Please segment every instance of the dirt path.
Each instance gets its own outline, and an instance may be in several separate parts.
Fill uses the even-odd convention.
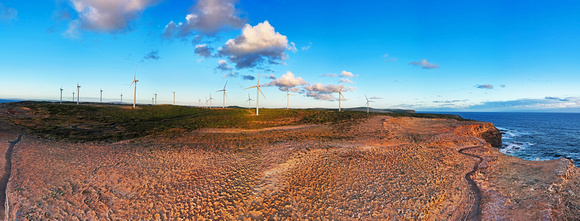
[[[459,152],[464,155],[477,158],[477,162],[474,165],[472,170],[465,175],[465,179],[466,179],[470,187],[470,192],[472,192],[473,202],[468,212],[463,220],[481,220],[481,213],[480,209],[481,201],[481,192],[474,180],[471,178],[479,168],[479,164],[484,160],[479,156],[470,154],[464,152],[467,151],[478,148],[480,148],[483,146],[473,146],[460,149]]]
[[[11,170],[12,166],[11,161],[13,149],[15,145],[16,144],[20,142],[23,135],[19,135],[17,139],[13,141],[9,142],[10,143],[9,147],[6,151],[6,163],[4,167],[5,169],[4,174],[3,174],[1,179],[0,180],[0,220],[5,220],[5,215],[6,195],[6,191],[8,182],[11,174]]]

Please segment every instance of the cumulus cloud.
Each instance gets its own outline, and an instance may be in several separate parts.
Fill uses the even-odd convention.
[[[346,77],[354,77],[354,73],[353,75],[352,72],[342,71],[341,76]]]
[[[17,15],[18,11],[13,8],[6,6],[2,3],[0,3],[0,21],[10,21],[15,20],[17,19]]]
[[[240,11],[234,7],[239,0],[199,0],[190,13],[186,15],[185,22],[181,22],[177,23],[173,21],[166,25],[164,35],[166,37],[186,37],[195,32],[209,36],[213,36],[219,32],[219,31],[229,27],[234,28],[240,28],[244,25],[245,20],[239,17]]]
[[[232,69],[233,68],[228,66],[226,61],[224,60],[219,60],[218,63],[217,69],[224,71],[228,71]]]
[[[78,18],[72,21],[69,25],[67,33],[73,37],[78,34],[80,30],[99,32],[120,32],[128,30],[131,28],[131,22],[137,18],[142,11],[151,6],[157,3],[158,0],[70,0],[74,9],[78,13]]]
[[[483,89],[493,89],[493,85],[489,84],[486,84],[480,85],[479,84],[475,86],[476,88]]]
[[[324,85],[320,83],[315,83],[317,84],[305,86],[304,89],[306,92],[306,96],[314,98],[318,100],[328,100],[330,101],[337,100],[334,96],[333,94],[340,91],[342,87],[342,92],[345,92],[354,91],[358,88],[354,87],[344,87],[343,89],[343,85],[331,85],[333,84]]]
[[[244,80],[253,80],[256,78],[254,76],[250,75],[243,75],[242,78]]]
[[[311,97],[317,100],[336,100],[336,99],[333,94],[328,93],[324,93],[308,92],[306,95],[307,97]]]
[[[342,92],[345,92],[352,91],[356,90],[356,87],[344,87],[343,89],[343,85],[334,85],[332,84],[324,85],[320,83],[315,83],[317,84],[305,86],[304,89],[308,91],[321,92],[325,92],[332,93],[339,92],[341,89],[342,87]]]
[[[210,57],[212,54],[213,47],[206,45],[208,44],[204,44],[202,45],[196,45],[195,47],[195,51],[196,55],[203,57]]]
[[[279,61],[286,59],[287,55],[283,52],[290,47],[288,43],[287,37],[275,31],[268,21],[265,21],[253,27],[247,23],[242,30],[242,34],[234,39],[228,40],[224,46],[219,51],[219,56],[226,56],[230,62],[236,63],[236,69],[246,68],[253,67],[265,61],[272,63],[279,63]]]
[[[303,85],[307,85],[309,83],[300,77],[295,77],[294,74],[289,71],[287,71],[287,73],[283,75],[279,78],[277,78],[266,84],[264,85],[267,86],[274,86],[278,87],[281,91],[284,91],[289,90],[297,86]]]
[[[152,50],[152,51],[148,53],[145,55],[144,56],[141,60],[141,62],[145,61],[146,60],[159,60],[160,58],[159,54],[159,50]]]
[[[339,82],[346,83],[354,83],[354,82],[348,79],[340,79]]]
[[[439,65],[437,64],[428,63],[424,58],[421,62],[417,61],[409,62],[408,64],[420,67],[424,69],[435,69],[439,68]]]

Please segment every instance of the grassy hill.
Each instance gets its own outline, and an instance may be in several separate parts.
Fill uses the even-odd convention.
[[[283,109],[261,109],[259,117],[254,115],[256,109],[243,109],[239,108],[215,109],[167,105],[152,105],[139,106],[136,110],[124,105],[112,104],[86,104],[76,105],[72,103],[61,104],[49,102],[36,102],[27,101],[2,104],[3,109],[7,110],[13,123],[20,125],[29,129],[39,136],[49,139],[76,141],[117,141],[141,137],[153,134],[178,133],[196,130],[202,128],[232,128],[255,129],[270,127],[291,125],[351,122],[357,119],[379,114],[397,117],[405,116],[414,117],[441,118],[450,118],[462,120],[459,116],[449,115],[406,113],[366,113],[358,111],[347,111],[341,112],[325,110]]]

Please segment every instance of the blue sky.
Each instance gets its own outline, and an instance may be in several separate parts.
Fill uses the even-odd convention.
[[[158,103],[172,103],[174,90],[177,104],[198,105],[199,99],[215,98],[214,105],[221,105],[222,95],[218,92],[228,80],[226,105],[246,106],[248,93],[255,101],[256,91],[242,89],[255,85],[259,69],[266,99],[260,102],[265,108],[285,107],[285,89],[297,95],[291,97],[291,106],[297,108],[321,107],[336,108],[338,103],[336,91],[345,83],[343,107],[359,107],[365,104],[365,95],[373,99],[373,108],[404,108],[427,111],[445,110],[476,111],[580,111],[580,68],[577,63],[580,55],[580,1],[428,1],[318,1],[282,0],[264,1],[206,0],[188,1],[166,0],[82,0],[30,1],[0,0],[0,99],[25,99],[58,100],[61,85],[64,100],[70,100],[78,82],[81,86],[81,101],[98,101],[100,88],[105,102],[118,102],[122,92],[124,101],[132,100],[133,92],[129,86],[136,68],[138,81],[137,94],[138,103],[150,104],[154,94],[158,93]]]

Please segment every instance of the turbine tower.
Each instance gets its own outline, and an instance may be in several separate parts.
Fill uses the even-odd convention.
[[[73,93],[72,99],[73,97],[73,102],[75,102],[75,92],[73,90],[72,95]]]
[[[77,105],[79,105],[80,91],[80,87],[81,87],[77,82]]]
[[[248,102],[248,109],[250,109],[251,101],[254,100],[250,98],[250,94],[248,92],[248,100],[245,102]]]
[[[222,90],[215,91],[218,92],[222,92],[223,90],[223,103],[222,108],[226,109],[225,108],[225,104],[226,92],[226,87],[228,82],[227,80]]]
[[[100,103],[102,103],[102,94],[103,90],[101,88],[100,90]]]
[[[175,92],[173,92],[173,105],[175,105]]]
[[[201,107],[201,99],[198,99],[198,107]]]
[[[291,96],[295,96],[293,94],[289,94],[289,90],[287,88],[287,93],[285,97],[282,99],[286,98],[287,100],[287,108],[286,108],[288,111],[289,107],[289,97]]]
[[[211,109],[212,105],[212,100],[214,100],[211,95],[211,92],[210,94],[210,98],[208,99],[209,101],[209,109]]]
[[[339,103],[339,113],[341,110],[341,97],[346,100],[347,99],[343,96],[342,91],[344,87],[344,84],[343,84],[340,90],[338,91],[340,92],[335,92],[333,93],[338,93],[339,95],[339,99],[338,97]]]
[[[208,101],[209,101],[206,96],[205,105],[207,109],[208,107]]]
[[[260,74],[258,74],[258,80],[256,85],[245,89],[244,90],[248,89],[255,88],[257,89],[257,93],[256,108],[256,115],[259,115],[259,95],[261,92],[264,98],[265,99],[266,99],[265,95],[263,93],[260,88],[259,81],[260,83]]]
[[[120,95],[121,99],[121,104],[122,102],[123,94],[121,93]]]
[[[155,97],[155,103],[153,104],[157,105],[157,93],[156,91],[154,95]]]
[[[152,98],[152,105],[154,105],[154,98]]]
[[[369,100],[365,94],[365,96],[367,109],[367,113],[369,113],[369,103],[371,102],[375,102],[370,100]]]
[[[60,104],[62,104],[62,95],[63,89],[61,85],[60,92]]]
[[[134,76],[134,80],[132,82],[130,86],[132,86],[134,83],[134,94],[133,105],[133,109],[137,108],[136,107],[136,86],[138,81],[139,83],[139,80],[136,80],[136,73],[137,67],[136,67]]]

